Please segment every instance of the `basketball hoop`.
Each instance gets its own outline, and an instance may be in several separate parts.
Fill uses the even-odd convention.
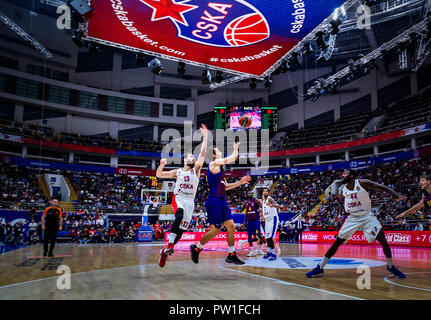
[[[152,206],[155,208],[157,208],[159,204],[159,201],[157,200],[153,200],[152,202]]]

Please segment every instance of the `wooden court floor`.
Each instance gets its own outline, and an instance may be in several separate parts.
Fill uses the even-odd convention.
[[[431,249],[392,247],[394,262],[406,275],[407,279],[396,279],[387,272],[383,253],[379,246],[365,246],[343,245],[325,269],[325,277],[310,279],[305,277],[305,273],[318,263],[329,245],[323,244],[280,244],[282,252],[278,260],[270,262],[258,257],[247,258],[248,249],[238,250],[238,255],[247,262],[242,266],[233,266],[224,262],[226,252],[225,243],[212,243],[201,254],[199,264],[195,264],[190,260],[189,243],[180,243],[164,269],[158,266],[158,256],[163,244],[90,244],[86,245],[68,244],[57,244],[54,258],[41,258],[41,245],[26,247],[0,255],[0,299],[42,299],[46,300],[69,299],[143,299],[147,300],[170,299],[188,300],[215,299],[219,300],[228,299],[286,300],[305,299],[351,300],[364,299],[399,299],[404,300],[431,299]],[[62,264],[71,269],[70,289],[61,289],[57,288],[58,276],[57,270]],[[362,265],[370,266],[370,289],[359,289],[357,285],[359,274],[356,269]]]

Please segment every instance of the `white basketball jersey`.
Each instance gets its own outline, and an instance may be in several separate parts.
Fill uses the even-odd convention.
[[[278,215],[278,213],[277,208],[273,207],[271,207],[267,204],[270,197],[268,197],[266,201],[263,198],[262,200],[262,204],[263,216],[265,220],[268,220],[273,218]]]
[[[363,216],[371,211],[371,200],[369,194],[360,184],[358,179],[355,180],[355,185],[353,190],[349,190],[345,184],[343,191],[345,211],[350,214],[356,216]]]
[[[190,171],[185,171],[181,168],[177,170],[177,178],[175,186],[174,193],[176,195],[183,195],[189,197],[194,198],[196,194],[198,185],[199,183],[199,179],[196,174],[196,172],[194,168]]]

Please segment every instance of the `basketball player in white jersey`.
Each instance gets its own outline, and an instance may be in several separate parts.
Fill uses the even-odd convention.
[[[275,252],[275,248],[274,237],[277,231],[279,223],[278,210],[281,207],[274,200],[270,195],[268,188],[264,188],[262,193],[263,197],[262,202],[262,211],[263,217],[265,221],[265,236],[267,243],[268,250],[267,254],[262,258],[267,259],[271,261],[278,259]]]
[[[345,210],[349,215],[344,222],[339,232],[335,241],[326,253],[321,262],[311,271],[305,275],[310,278],[323,275],[324,273],[323,269],[329,260],[337,251],[340,245],[349,239],[354,234],[357,229],[361,228],[367,238],[368,242],[372,242],[376,240],[380,243],[387,260],[387,270],[399,278],[405,278],[405,275],[393,265],[391,250],[387,242],[384,232],[380,223],[375,215],[371,210],[371,201],[368,190],[373,189],[384,191],[391,194],[398,201],[406,198],[393,190],[386,186],[378,184],[369,180],[355,178],[357,173],[353,170],[345,170],[343,174],[343,193],[345,204]]]
[[[187,230],[193,215],[195,204],[195,197],[199,182],[200,172],[204,162],[206,152],[208,137],[208,132],[206,127],[203,123],[201,130],[203,138],[201,150],[197,161],[195,162],[194,154],[184,154],[184,164],[183,168],[163,172],[163,169],[166,163],[166,159],[161,159],[160,164],[156,172],[156,176],[159,178],[176,178],[176,182],[174,190],[174,194],[172,202],[172,206],[175,214],[175,219],[172,225],[168,243],[165,248],[160,251],[159,266],[164,267],[168,256],[174,254],[174,246],[181,238],[183,232]]]

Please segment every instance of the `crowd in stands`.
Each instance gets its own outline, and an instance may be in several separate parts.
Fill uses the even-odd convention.
[[[412,127],[431,122],[431,88],[418,95],[401,100],[393,105],[379,108],[371,113],[366,113],[343,118],[329,124],[317,125],[312,127],[295,130],[289,130],[286,135],[273,145],[273,149],[277,150],[284,149],[293,149],[318,146],[360,139],[366,137],[395,131]],[[368,129],[364,129],[369,120],[378,116],[382,116],[382,121],[378,123],[372,128]]]
[[[110,148],[121,150],[148,151],[161,151],[162,147],[161,143],[150,140],[140,139],[123,139],[119,138],[118,140],[112,138],[108,135],[102,135],[92,136],[61,132],[56,132],[53,128],[38,126],[33,124],[10,121],[2,119],[0,121],[0,134],[8,134],[48,141],[63,143]]]
[[[18,167],[7,164],[2,164],[0,167],[0,177],[1,181],[0,186],[0,197],[1,207],[11,209],[28,209],[31,207],[35,207],[44,208],[47,202],[39,185],[38,177],[36,171],[22,166]]]

